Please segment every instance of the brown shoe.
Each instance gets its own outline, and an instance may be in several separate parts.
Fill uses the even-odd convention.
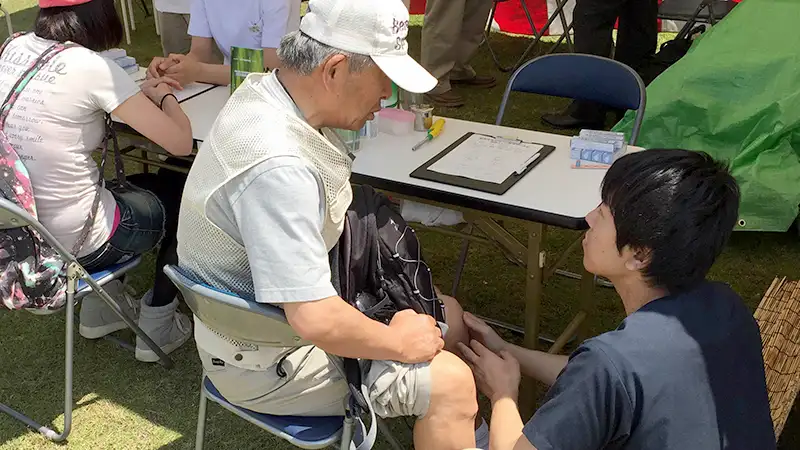
[[[450,107],[455,108],[463,106],[465,103],[463,97],[451,90],[440,94],[426,94],[425,96],[428,101],[432,102],[435,106],[440,107]]]
[[[491,88],[496,86],[496,79],[491,76],[476,76],[475,77],[466,79],[450,79],[450,83],[454,85],[458,85],[467,86],[478,88]]]

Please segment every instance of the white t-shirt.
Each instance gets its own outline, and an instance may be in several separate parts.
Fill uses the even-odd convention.
[[[190,14],[190,11],[192,0],[154,0],[154,8],[158,11],[167,13],[184,14]]]
[[[193,0],[188,32],[191,36],[213,38],[225,59],[225,64],[230,64],[231,46],[256,49],[265,48],[278,48],[282,37],[287,33],[299,29],[300,15],[300,0],[237,0],[233,2],[225,0]]]
[[[30,173],[39,219],[50,232],[70,251],[77,240],[89,213],[98,187],[99,171],[91,153],[101,145],[105,128],[104,113],[112,111],[141,90],[128,74],[115,63],[86,48],[69,48],[57,55],[30,81],[11,111],[5,126],[5,133]],[[54,43],[29,33],[10,42],[0,58],[0,96],[4,99],[19,77],[35,59]],[[108,240],[113,224],[116,203],[111,193],[105,189],[100,192],[101,199],[94,225],[79,254],[84,256],[96,250]]]

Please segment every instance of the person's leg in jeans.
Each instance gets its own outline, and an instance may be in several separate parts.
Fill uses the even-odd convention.
[[[101,271],[115,264],[121,263],[155,248],[163,236],[164,211],[160,202],[152,193],[138,190],[124,192],[111,188],[117,204],[120,220],[114,233],[104,245],[90,254],[79,258],[79,263],[90,273]],[[91,293],[84,298],[81,306],[79,332],[86,339],[96,339],[116,331],[126,328],[126,324],[98,295]],[[103,286],[104,290],[113,298],[127,315],[135,320],[138,313],[138,299],[134,299],[121,280],[115,280]]]
[[[164,218],[164,234],[156,260],[153,289],[144,295],[141,301],[141,310],[139,325],[167,354],[182,345],[191,336],[191,323],[188,317],[177,311],[178,301],[177,296],[178,290],[163,272],[163,266],[177,263],[176,244],[177,224],[181,197],[186,178],[185,174],[164,169],[160,169],[158,173],[139,174],[129,177],[129,182],[156,195],[163,205],[165,213]],[[146,362],[157,362],[159,357],[141,340],[137,338],[136,351],[136,359]],[[169,163],[189,164],[179,160],[168,159]]]

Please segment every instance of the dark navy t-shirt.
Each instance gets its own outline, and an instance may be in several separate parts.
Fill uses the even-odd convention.
[[[725,285],[717,283],[705,283],[690,292],[653,301],[627,317],[617,329],[586,341],[571,355],[567,365],[551,388],[546,401],[524,428],[525,437],[539,450],[641,449],[646,450],[770,450],[776,448],[767,395],[759,329],[752,315],[735,292]]]

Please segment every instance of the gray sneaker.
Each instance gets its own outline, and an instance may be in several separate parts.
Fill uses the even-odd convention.
[[[79,333],[83,337],[89,339],[97,339],[114,332],[127,328],[125,322],[95,293],[90,293],[81,301]],[[102,287],[117,303],[121,308],[132,320],[136,321],[138,316],[137,302],[133,295],[132,288],[119,280],[113,280]]]
[[[178,300],[174,299],[172,303],[159,307],[148,306],[152,297],[152,291],[148,291],[141,301],[141,310],[138,325],[167,355],[185,343],[192,336],[192,326],[190,318],[184,314],[177,311]],[[136,342],[135,356],[137,360],[144,362],[159,362],[159,356],[147,346],[143,340],[137,337]]]

